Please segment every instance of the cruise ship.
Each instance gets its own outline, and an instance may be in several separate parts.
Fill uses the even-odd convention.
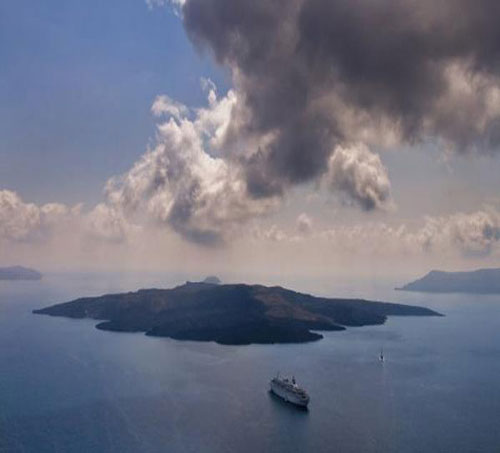
[[[270,381],[270,388],[271,392],[278,396],[286,401],[301,407],[306,408],[309,402],[309,397],[306,391],[298,386],[293,376],[291,380],[286,377],[281,377],[278,372],[278,375]]]

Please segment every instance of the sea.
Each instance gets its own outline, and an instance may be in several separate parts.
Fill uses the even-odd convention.
[[[342,332],[327,332],[321,341],[303,344],[232,346],[147,337],[140,333],[118,333],[96,330],[95,321],[66,319],[31,314],[34,309],[80,297],[152,287],[172,287],[190,276],[152,273],[53,273],[36,282],[0,282],[0,452],[210,452],[379,452],[383,453],[500,452],[500,296],[409,293],[392,289],[403,282],[376,278],[315,282],[306,280],[286,281],[288,287],[334,297],[358,297],[425,306],[441,312],[445,317],[392,317],[382,326],[350,328]],[[278,373],[293,375],[312,397],[308,411],[300,410],[274,397],[268,390],[269,380]],[[385,362],[378,360],[383,347]]]

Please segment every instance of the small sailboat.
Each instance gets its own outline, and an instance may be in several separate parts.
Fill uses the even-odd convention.
[[[382,362],[384,362],[384,360],[383,347],[380,352],[379,359]]]

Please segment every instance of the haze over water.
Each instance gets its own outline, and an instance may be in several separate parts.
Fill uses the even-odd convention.
[[[94,329],[95,322],[32,315],[32,309],[82,296],[149,287],[169,287],[183,281],[186,276],[163,276],[156,274],[51,274],[39,282],[0,282],[0,451],[11,452],[249,452],[262,451],[423,452],[471,452],[496,451],[500,443],[498,403],[500,399],[500,361],[499,296],[441,295],[396,292],[391,289],[401,281],[299,282],[292,288],[336,296],[362,297],[427,306],[447,315],[441,318],[390,318],[384,326],[351,328],[344,332],[325,333],[325,339],[314,343],[294,345],[223,346],[212,343],[183,342],[134,334],[111,333]],[[293,374],[311,395],[310,410],[303,413],[268,394],[268,381],[277,371]],[[377,361],[381,346],[387,359],[383,364]]]

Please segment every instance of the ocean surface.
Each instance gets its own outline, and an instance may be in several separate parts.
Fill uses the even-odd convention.
[[[343,281],[339,283],[286,282],[287,286],[325,295],[361,297],[427,306],[447,315],[439,318],[391,317],[384,326],[356,328],[326,334],[323,340],[308,344],[284,345],[223,346],[212,343],[182,342],[136,334],[103,332],[94,328],[95,322],[33,315],[30,310],[82,296],[137,289],[141,287],[170,287],[183,281],[183,275],[135,274],[47,274],[41,282],[0,282],[0,452],[327,452],[500,452],[500,296],[442,295],[397,292],[391,289],[402,281]],[[310,408],[306,413],[282,402],[268,393],[268,381],[277,372],[294,374],[311,395]],[[377,358],[382,347],[386,358],[383,364]]]

